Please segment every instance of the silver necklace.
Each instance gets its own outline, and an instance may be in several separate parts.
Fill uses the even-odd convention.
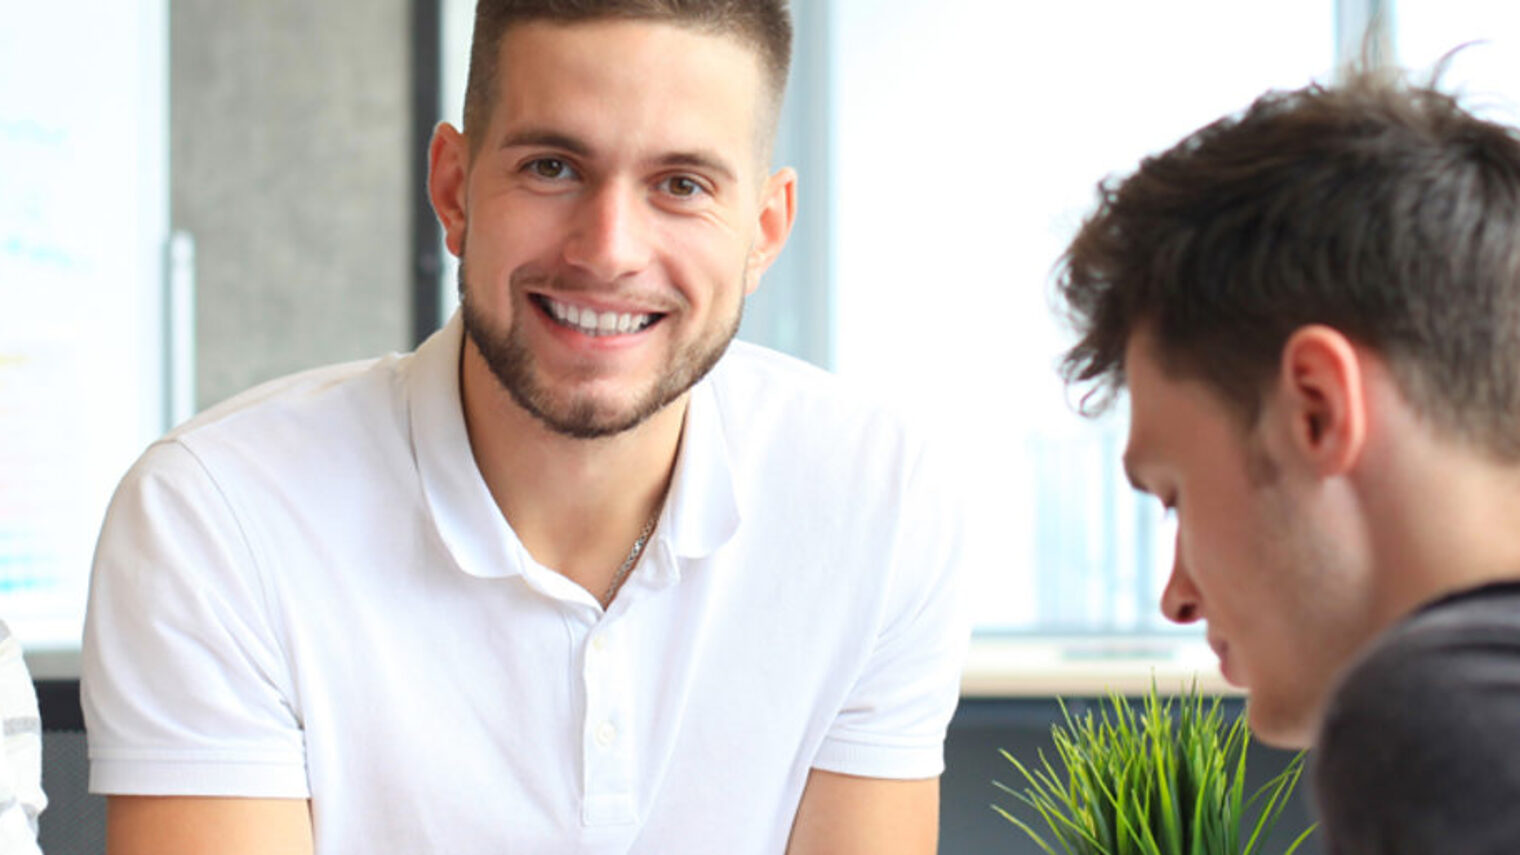
[[[659,517],[658,508],[649,518],[633,544],[627,556],[619,567],[605,593],[602,598],[602,603],[605,608],[609,606],[627,576],[640,557]]]

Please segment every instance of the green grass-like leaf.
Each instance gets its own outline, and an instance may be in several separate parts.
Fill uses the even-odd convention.
[[[1079,717],[1060,699],[1061,720],[1052,727],[1052,741],[1060,769],[1040,750],[1035,766],[1027,766],[1006,751],[1001,752],[1025,782],[1020,789],[995,781],[993,785],[1033,812],[1040,829],[999,805],[992,808],[1029,837],[1048,855],[1255,855],[1275,825],[1303,771],[1303,755],[1295,756],[1278,775],[1247,796],[1245,759],[1251,736],[1243,715],[1227,723],[1220,698],[1206,699],[1194,686],[1183,696],[1162,698],[1154,685],[1138,706],[1116,693]],[[1284,855],[1292,855],[1314,830],[1312,825],[1297,836]]]

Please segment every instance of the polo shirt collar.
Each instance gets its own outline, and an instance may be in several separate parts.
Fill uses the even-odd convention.
[[[459,361],[463,338],[462,318],[457,310],[445,326],[427,339],[410,358],[403,380],[409,413],[412,449],[426,505],[441,539],[462,571],[479,578],[497,578],[520,575],[531,558],[498,509],[474,460],[463,415],[459,381]],[[661,542],[678,558],[700,558],[711,554],[734,536],[740,519],[730,459],[718,401],[709,376],[692,389],[684,425],[679,456],[662,520],[651,547]]]
[[[410,358],[404,381],[410,417],[412,449],[424,498],[438,534],[459,567],[471,575],[486,579],[521,575],[528,555],[498,508],[480,474],[472,452],[463,414],[459,380],[459,362],[463,337],[462,318],[457,311],[447,324],[427,339]]]
[[[685,558],[703,558],[715,552],[736,533],[741,518],[721,411],[711,374],[692,388],[683,430],[680,451],[665,508],[666,519],[663,527],[674,555]],[[714,373],[722,370],[720,362]]]

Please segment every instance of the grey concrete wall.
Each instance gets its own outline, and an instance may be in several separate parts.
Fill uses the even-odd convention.
[[[406,0],[173,0],[171,7],[171,198],[173,227],[192,233],[197,244],[197,403],[202,408],[262,380],[307,367],[409,347],[409,6]]]

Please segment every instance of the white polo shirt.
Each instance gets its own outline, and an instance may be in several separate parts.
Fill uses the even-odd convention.
[[[85,638],[83,687],[94,792],[311,798],[318,853],[782,853],[810,768],[893,779],[937,776],[967,634],[955,583],[960,518],[918,445],[893,417],[851,400],[832,377],[789,358],[739,342],[693,391],[667,507],[640,562],[607,612],[583,589],[532,560],[498,511],[474,463],[464,425],[457,381],[462,328],[457,317],[412,355],[322,369],[267,384],[214,409],[150,448],[119,486],[97,548]]]

